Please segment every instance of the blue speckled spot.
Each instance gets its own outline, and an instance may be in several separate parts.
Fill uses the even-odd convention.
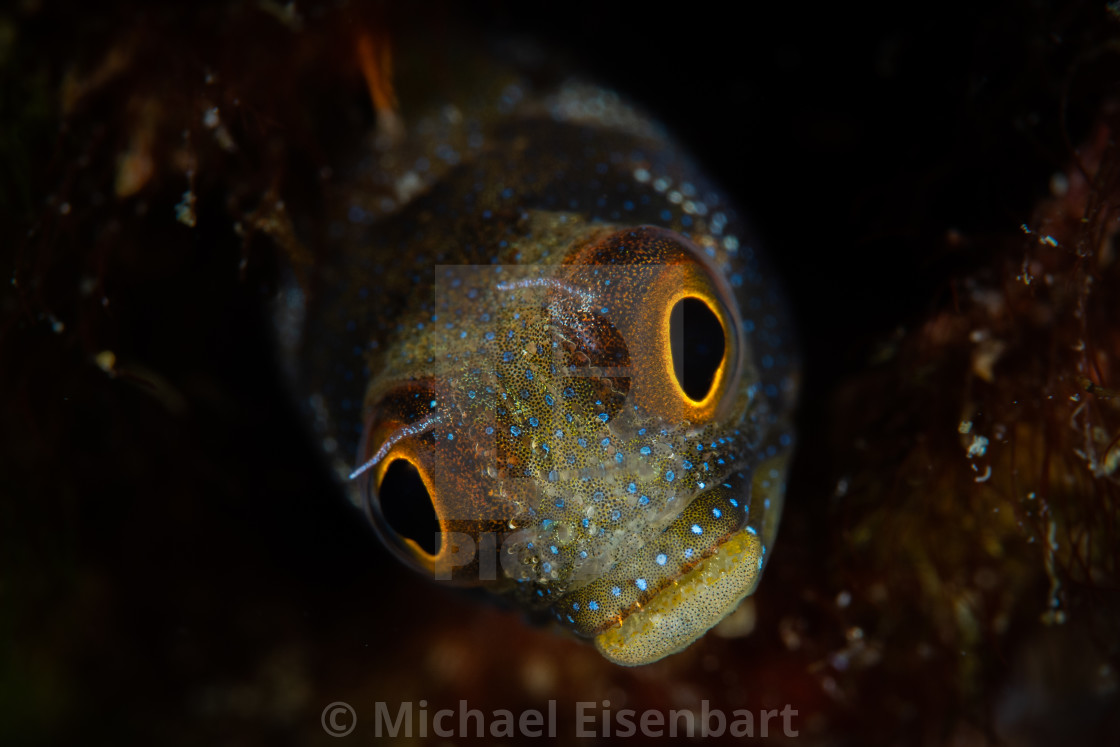
[[[649,446],[644,446],[640,448],[640,453],[647,456],[651,454],[651,450]]]
[[[675,475],[673,471],[670,470],[665,473],[665,477],[666,481],[671,482],[675,479]]]
[[[703,533],[703,529],[697,524],[692,524],[691,529],[692,533],[699,535]]]
[[[717,519],[721,517],[722,515],[722,511],[718,508],[713,508],[712,511],[712,515]]]
[[[640,578],[635,580],[635,585],[642,591],[647,590],[647,583],[644,578]]]
[[[598,603],[594,600],[590,600],[588,603],[588,609],[592,611],[597,611],[599,607]]]
[[[655,557],[655,562],[659,565],[664,566],[667,562],[667,555],[664,553],[660,553]]]
[[[521,431],[518,427],[514,426],[511,426],[510,429],[511,434],[516,437],[521,435]]]
[[[618,597],[621,595],[621,591],[620,587],[616,586],[615,586],[611,588],[611,594],[616,597]]]
[[[684,554],[686,558],[691,559],[694,553],[694,549],[690,547],[685,549]]]

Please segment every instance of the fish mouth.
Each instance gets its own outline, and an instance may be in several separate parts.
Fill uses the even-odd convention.
[[[660,591],[645,604],[625,617],[620,624],[597,635],[594,640],[596,648],[609,660],[622,666],[637,666],[647,664],[683,650],[733,611],[745,597],[753,592],[761,576],[763,546],[757,534],[745,529],[733,534],[718,546],[714,553]]]
[[[626,553],[607,573],[556,601],[553,610],[562,621],[566,620],[578,635],[589,637],[604,656],[618,665],[635,666],[647,664],[683,650],[733,611],[745,597],[753,593],[763,573],[777,525],[769,519],[780,515],[784,498],[784,479],[787,455],[766,458],[751,470],[734,472],[696,495],[651,542]]]
[[[610,570],[556,601],[553,610],[563,623],[564,619],[581,635],[595,638],[608,657],[620,664],[645,664],[687,646],[731,611],[743,597],[752,592],[760,576],[765,552],[756,527],[750,526],[750,478],[739,473],[695,495],[656,537],[622,556]]]

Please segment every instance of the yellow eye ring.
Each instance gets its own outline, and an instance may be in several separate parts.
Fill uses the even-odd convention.
[[[385,456],[369,476],[368,503],[373,524],[385,543],[403,555],[409,556],[412,562],[425,572],[433,571],[441,555],[448,551],[441,539],[444,529],[436,501],[436,492],[430,476],[416,457],[408,449],[398,447]],[[410,486],[414,491],[422,485],[439,527],[439,534],[434,537],[434,553],[430,552],[414,539],[398,531],[383,502],[386,478],[401,463],[408,464],[416,474],[411,479],[419,478],[419,485]],[[418,500],[419,496],[410,496],[407,500]],[[415,506],[403,507],[415,510]]]
[[[670,299],[669,313],[670,353],[678,396],[685,398],[691,406],[705,408],[720,389],[728,367],[727,354],[731,347],[728,339],[727,324],[720,316],[717,306],[707,299],[693,294],[685,294],[681,297]]]
[[[671,389],[683,406],[685,415],[694,420],[707,419],[713,415],[726,390],[729,379],[733,376],[738,347],[737,342],[732,332],[736,327],[726,308],[695,282],[689,282],[683,284],[664,298],[661,317],[658,324],[659,334],[659,348],[662,352],[663,375],[671,384]],[[684,352],[680,345],[674,346],[672,330],[674,309],[688,300],[700,302],[721,326],[723,334],[723,348],[722,357],[712,376],[705,395],[698,400],[690,396],[680,375],[681,363],[674,357],[674,347]]]

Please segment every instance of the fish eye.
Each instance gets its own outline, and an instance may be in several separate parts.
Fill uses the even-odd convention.
[[[673,306],[669,316],[671,354],[676,380],[686,396],[695,403],[703,401],[711,392],[718,372],[723,364],[727,347],[725,338],[726,332],[718,315],[704,300],[690,295],[677,301]]]
[[[406,459],[398,458],[390,462],[382,475],[375,494],[370,496],[385,523],[412,552],[435,556],[440,552],[440,525],[430,492],[417,468]]]

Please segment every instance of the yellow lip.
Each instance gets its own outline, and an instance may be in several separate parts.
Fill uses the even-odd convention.
[[[608,630],[595,637],[595,645],[605,657],[620,665],[633,666],[648,664],[684,649],[735,609],[743,598],[752,593],[761,575],[762,544],[757,535],[742,529],[724,542],[714,554],[658,594],[643,607],[626,617],[620,626]]]

